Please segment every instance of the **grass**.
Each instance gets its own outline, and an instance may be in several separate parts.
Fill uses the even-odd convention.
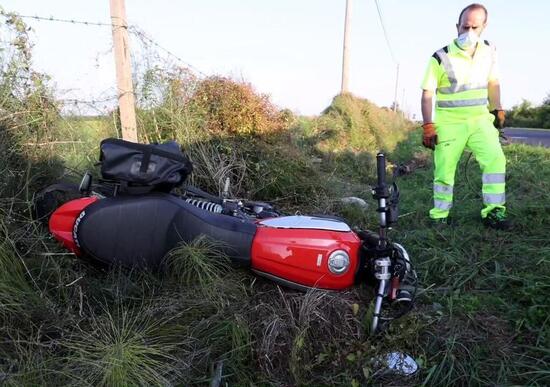
[[[60,385],[71,384],[131,385],[208,384],[214,376],[232,384],[305,385],[360,385],[365,384],[410,385],[454,385],[507,384],[542,385],[549,383],[550,309],[546,294],[550,286],[549,247],[546,236],[550,170],[548,150],[518,145],[507,146],[509,210],[516,226],[511,234],[483,229],[478,217],[481,204],[479,171],[474,159],[463,158],[458,170],[454,216],[457,226],[441,231],[429,228],[427,214],[431,201],[431,165],[428,155],[416,143],[418,134],[413,132],[408,141],[399,143],[390,156],[395,165],[408,166],[413,172],[398,178],[402,196],[400,223],[391,236],[406,246],[417,267],[422,287],[417,308],[376,337],[368,336],[370,288],[361,286],[347,293],[301,292],[280,288],[243,270],[230,269],[218,245],[203,238],[173,251],[167,261],[167,275],[118,269],[107,272],[66,255],[40,231],[22,215],[3,227],[10,243],[1,249],[2,279],[0,290],[3,320],[0,367],[6,384]],[[331,170],[335,162],[331,155],[316,153],[322,161],[309,164],[312,148],[305,145],[301,160],[335,186],[321,194],[313,208],[342,215],[352,223],[375,228],[376,213],[338,204],[337,195],[361,196],[374,206],[363,177]],[[373,359],[395,349],[411,354],[421,364],[421,372],[407,380],[380,372]],[[282,175],[286,168],[294,169],[296,180],[309,174],[279,160]],[[2,220],[6,222],[7,207],[3,205]],[[267,140],[279,147],[283,146],[272,137]],[[298,206],[287,200],[286,208]]]
[[[222,276],[230,269],[230,260],[222,251],[223,246],[218,242],[210,240],[204,235],[190,242],[182,244],[168,254],[166,260],[167,272],[183,286],[192,286],[196,284],[201,284],[207,287],[221,280]]]
[[[93,385],[117,386],[136,385],[169,385],[168,375],[175,372],[177,359],[173,354],[179,345],[185,345],[169,335],[158,333],[167,322],[163,319],[153,319],[147,312],[152,306],[141,305],[130,309],[128,306],[115,303],[113,311],[107,309],[113,307],[104,305],[100,315],[91,310],[89,320],[76,327],[69,337],[61,345],[67,350],[66,361],[66,370],[73,375],[78,375],[76,380],[82,383]]]
[[[28,313],[33,311],[33,308],[39,309],[40,304],[40,298],[33,286],[27,279],[27,268],[22,260],[21,260],[12,253],[12,248],[2,244],[0,247],[0,319],[4,324],[31,317]]]
[[[508,207],[516,228],[512,233],[506,233],[483,229],[479,223],[480,195],[479,172],[475,163],[463,158],[457,177],[458,183],[454,213],[458,226],[441,232],[428,229],[426,218],[429,202],[430,169],[402,178],[403,200],[402,211],[412,214],[403,218],[398,230],[399,238],[415,258],[425,290],[422,297],[424,305],[438,305],[435,316],[440,315],[430,326],[431,333],[420,335],[429,340],[421,345],[432,353],[427,359],[429,365],[425,383],[438,385],[513,384],[545,385],[548,381],[547,367],[550,359],[539,351],[550,345],[548,319],[550,305],[543,295],[550,282],[550,268],[548,264],[548,242],[544,230],[548,229],[548,186],[550,167],[548,150],[513,144],[506,149],[508,164]],[[534,171],[532,165],[538,166]]]

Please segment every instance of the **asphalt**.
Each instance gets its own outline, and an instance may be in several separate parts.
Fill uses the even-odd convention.
[[[504,128],[505,135],[509,138],[511,142],[516,143],[524,143],[530,145],[550,147],[550,129],[538,129],[516,128]]]

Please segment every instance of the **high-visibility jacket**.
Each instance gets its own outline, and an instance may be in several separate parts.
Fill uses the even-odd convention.
[[[437,124],[452,123],[489,114],[488,103],[488,82],[498,80],[498,74],[496,50],[487,40],[478,43],[473,57],[458,47],[454,41],[449,45],[435,52],[431,58],[422,85],[422,89],[436,92],[435,117],[434,122]]]

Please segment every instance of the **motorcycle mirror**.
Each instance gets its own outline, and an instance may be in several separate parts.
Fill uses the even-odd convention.
[[[79,188],[79,192],[84,195],[88,195],[90,193],[91,189],[92,181],[92,177],[91,173],[87,171],[84,175],[80,183]]]

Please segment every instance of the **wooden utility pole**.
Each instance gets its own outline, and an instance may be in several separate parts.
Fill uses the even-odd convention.
[[[349,91],[348,83],[349,63],[349,53],[350,49],[349,45],[350,39],[351,8],[352,0],[346,0],[346,5],[345,22],[344,33],[343,54],[342,69],[342,73],[341,94],[348,93]]]
[[[135,109],[135,102],[132,79],[130,52],[128,32],[124,0],[110,0],[110,7],[115,60],[120,117],[123,139],[134,142],[138,142]]]

